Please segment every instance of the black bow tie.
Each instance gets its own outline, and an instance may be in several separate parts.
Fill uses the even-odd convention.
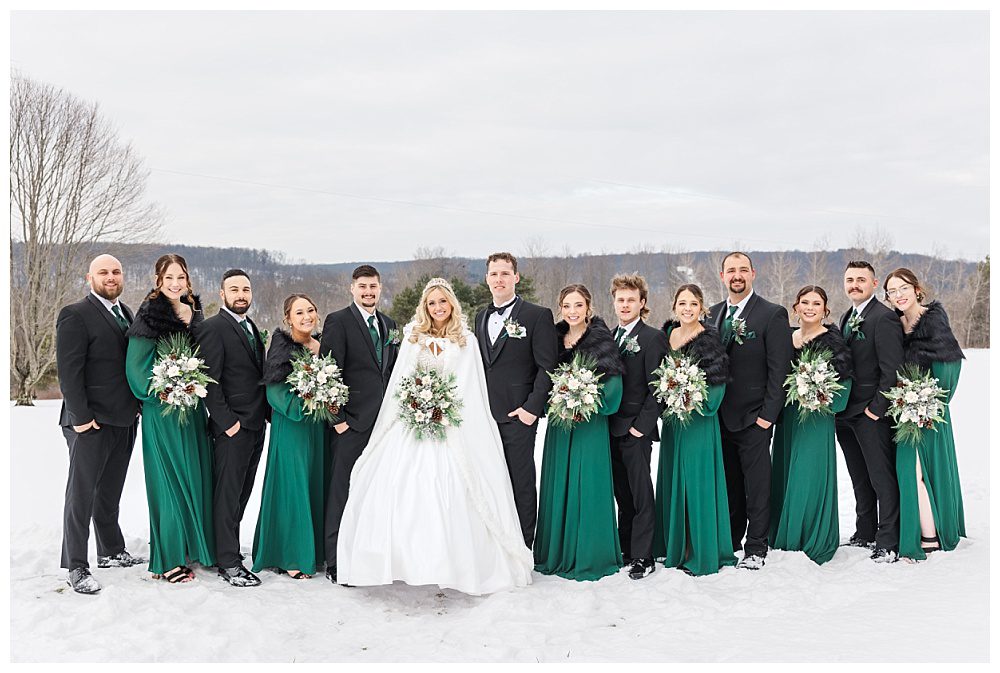
[[[502,313],[512,306],[516,302],[517,298],[513,299],[513,300],[501,307],[497,307],[491,303],[487,310],[487,318],[493,313]]]

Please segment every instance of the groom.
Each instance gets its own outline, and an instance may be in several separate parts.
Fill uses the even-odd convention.
[[[353,270],[350,291],[354,302],[345,308],[329,314],[325,319],[320,348],[321,355],[332,354],[342,372],[343,380],[350,390],[350,397],[329,433],[332,461],[325,519],[325,551],[327,567],[326,576],[336,585],[337,545],[341,521],[348,497],[351,472],[370,438],[398,352],[399,340],[395,335],[396,323],[389,317],[377,310],[381,292],[380,273],[371,265],[362,265]]]
[[[475,320],[475,330],[484,364],[490,408],[499,429],[517,511],[526,546],[531,549],[534,539],[537,514],[536,472],[534,452],[538,416],[543,415],[551,383],[548,373],[555,368],[557,356],[557,335],[551,310],[527,302],[516,295],[516,285],[520,281],[516,258],[508,252],[497,252],[488,257],[486,280],[493,298],[492,304],[478,313]]]

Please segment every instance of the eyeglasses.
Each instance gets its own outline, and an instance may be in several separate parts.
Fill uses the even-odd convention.
[[[893,298],[898,295],[902,294],[903,292],[911,290],[913,286],[909,284],[904,284],[896,288],[891,290],[887,290],[885,294],[887,298]]]

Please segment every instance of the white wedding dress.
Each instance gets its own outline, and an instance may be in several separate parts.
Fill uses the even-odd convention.
[[[530,584],[533,559],[523,540],[498,429],[490,413],[483,366],[476,337],[466,329],[466,346],[423,335],[417,345],[409,341],[412,325],[406,325],[397,360],[369,442],[352,471],[349,495],[339,531],[337,572],[339,583],[357,586],[382,585],[398,580],[414,586],[432,584],[474,595],[490,593]],[[445,441],[418,440],[398,417],[398,402],[393,395],[402,377],[411,375],[418,363],[456,374],[457,396],[463,401],[460,426],[449,428]]]

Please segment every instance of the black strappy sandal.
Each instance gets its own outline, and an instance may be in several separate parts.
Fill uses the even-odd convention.
[[[940,550],[940,543],[938,537],[936,536],[928,538],[928,537],[921,536],[921,549],[926,554]],[[929,547],[924,545],[926,544],[934,545]]]
[[[161,577],[170,583],[183,583],[194,579],[193,571],[185,566],[180,566],[164,574]]]

